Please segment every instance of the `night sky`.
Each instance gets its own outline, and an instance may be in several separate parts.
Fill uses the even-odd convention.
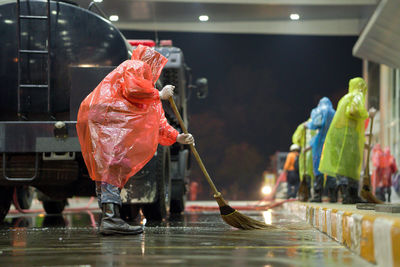
[[[203,100],[196,99],[194,93],[189,102],[190,125],[189,130],[195,136],[197,148],[218,188],[227,199],[260,199],[259,189],[262,180],[261,173],[269,167],[269,157],[277,151],[288,151],[291,141],[291,136],[298,125],[309,117],[311,109],[317,105],[320,97],[329,96],[335,108],[340,97],[346,93],[349,79],[361,75],[362,61],[352,56],[352,49],[357,37],[323,37],[311,36],[227,34],[159,32],[159,39],[172,39],[175,46],[183,50],[186,62],[192,69],[194,78],[207,77],[209,84],[209,96]],[[200,182],[202,190],[201,198],[209,199],[210,191],[195,162],[193,162],[191,180]],[[154,39],[154,32],[123,31],[124,35],[129,39]]]

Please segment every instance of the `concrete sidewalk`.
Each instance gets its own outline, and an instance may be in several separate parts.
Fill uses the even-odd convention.
[[[390,267],[393,266],[400,266],[400,214],[384,213],[366,210],[359,210],[353,205],[314,203],[291,202],[284,204],[284,207],[312,225],[319,230],[347,247],[355,253],[367,260],[380,266]]]

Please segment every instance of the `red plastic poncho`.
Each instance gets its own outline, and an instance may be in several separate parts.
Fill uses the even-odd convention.
[[[392,156],[389,148],[386,148],[381,155],[379,160],[379,164],[377,168],[376,175],[376,186],[379,187],[389,187],[392,185],[391,178],[393,174],[397,172],[397,166],[395,160],[396,159]]]
[[[383,151],[380,145],[381,144],[377,144],[373,147],[372,152],[372,162],[374,169],[372,173],[371,180],[372,185],[373,189],[373,192],[375,192],[377,185],[377,175],[380,164],[381,159],[382,157]]]
[[[155,154],[158,143],[162,145],[172,145],[176,140],[178,132],[167,123],[159,96],[159,91],[153,87],[159,77],[167,59],[153,49],[140,45],[133,51],[132,59],[124,62],[106,76],[103,80],[85,99],[81,104],[78,114],[77,131],[84,159],[90,176],[93,180],[105,182],[121,188],[125,185],[129,178],[139,171]]]

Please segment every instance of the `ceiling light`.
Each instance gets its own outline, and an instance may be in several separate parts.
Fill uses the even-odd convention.
[[[291,14],[290,15],[290,19],[293,20],[299,20],[300,17],[299,14],[295,13]]]
[[[94,2],[100,3],[104,0],[94,0]]]
[[[109,17],[110,21],[118,21],[119,19],[118,15],[112,15]]]
[[[200,21],[205,22],[209,20],[209,17],[206,15],[200,15],[199,18]]]

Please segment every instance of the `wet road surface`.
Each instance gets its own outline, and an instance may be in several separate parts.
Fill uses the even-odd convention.
[[[279,210],[241,212],[249,216],[282,227],[282,229],[271,231],[254,230],[250,231],[236,230],[223,223],[218,212],[189,212],[160,223],[146,223],[143,234],[136,236],[109,236],[105,237],[98,235],[94,224],[100,213],[84,212],[65,213],[61,216],[51,216],[42,214],[26,215],[12,215],[7,217],[6,222],[0,229],[0,266],[211,266],[342,266],[373,266],[326,236],[286,211]]]

